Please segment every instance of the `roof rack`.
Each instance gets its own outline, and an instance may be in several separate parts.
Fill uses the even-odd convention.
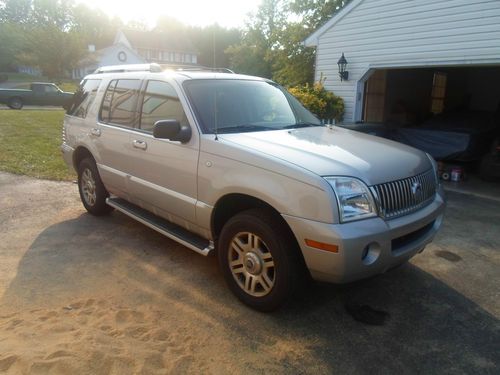
[[[194,67],[179,68],[175,70],[179,71],[198,72],[205,72],[226,73],[235,74],[231,69],[225,68],[211,68],[204,66],[196,67],[198,66],[192,66]]]
[[[163,70],[160,65],[155,63],[149,64],[133,64],[123,65],[107,66],[101,67],[95,70],[94,74],[112,73],[131,72],[147,71],[150,72],[162,72]]]
[[[216,68],[201,66],[179,65],[162,65],[163,68],[177,71],[196,72],[213,72],[226,73],[235,74],[235,72],[227,68]]]

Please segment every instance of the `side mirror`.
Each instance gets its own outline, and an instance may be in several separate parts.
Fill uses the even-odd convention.
[[[167,139],[173,141],[179,141],[182,143],[188,142],[191,138],[191,128],[188,126],[181,126],[178,120],[161,120],[154,123],[153,133],[153,137],[161,139]]]

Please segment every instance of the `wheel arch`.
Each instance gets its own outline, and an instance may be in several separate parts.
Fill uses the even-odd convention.
[[[216,242],[224,226],[230,218],[241,212],[252,209],[259,208],[272,212],[277,221],[288,233],[289,237],[293,240],[300,255],[301,260],[305,267],[305,262],[297,238],[288,224],[277,209],[270,204],[259,198],[247,194],[235,193],[229,193],[218,199],[212,211],[211,220],[211,231],[212,237]]]
[[[78,171],[78,167],[81,161],[86,158],[89,157],[95,160],[95,159],[92,154],[87,148],[83,146],[78,146],[73,153],[73,164],[75,171]]]

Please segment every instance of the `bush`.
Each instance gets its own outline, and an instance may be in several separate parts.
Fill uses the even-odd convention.
[[[344,110],[344,103],[343,99],[326,90],[323,85],[324,79],[322,79],[313,85],[306,84],[306,85],[289,88],[288,91],[301,102],[304,106],[321,119],[329,123],[334,119],[336,123],[341,122],[343,118]]]

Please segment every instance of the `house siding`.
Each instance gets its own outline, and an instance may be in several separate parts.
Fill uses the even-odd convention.
[[[325,87],[344,98],[345,104],[344,122],[355,122],[356,99],[361,100],[361,93],[358,94],[358,82],[367,77],[367,73],[371,68],[384,67],[409,67],[449,65],[453,66],[491,64],[500,64],[500,0],[363,0],[348,13],[318,38],[315,77],[318,81],[321,75],[326,78]],[[337,62],[343,52],[348,62],[349,81],[339,82]]]

